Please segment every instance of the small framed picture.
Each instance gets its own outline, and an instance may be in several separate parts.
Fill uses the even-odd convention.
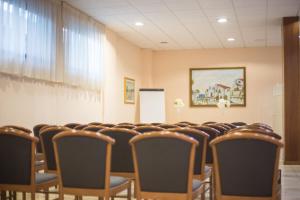
[[[125,77],[124,80],[124,103],[129,104],[134,104],[135,102],[135,80],[130,78]]]

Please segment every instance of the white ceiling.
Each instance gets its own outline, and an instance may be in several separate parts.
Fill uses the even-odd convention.
[[[282,17],[299,15],[300,4],[300,0],[64,0],[98,20],[128,40],[142,48],[148,48],[156,50],[165,49],[192,49],[215,48],[250,47],[259,47],[280,46],[282,42],[281,37],[281,25]],[[216,20],[220,17],[226,17],[229,23],[223,24],[219,24]],[[137,21],[145,23],[143,27],[134,26]],[[234,42],[227,42],[228,37],[236,38]],[[161,44],[160,41],[167,41],[169,44]]]

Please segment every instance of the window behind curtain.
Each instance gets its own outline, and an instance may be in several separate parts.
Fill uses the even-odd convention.
[[[78,85],[92,89],[100,90],[101,83],[102,55],[102,28],[92,19],[71,7],[65,4],[64,3],[63,10],[63,34],[64,56],[64,81],[70,84],[74,85]]]

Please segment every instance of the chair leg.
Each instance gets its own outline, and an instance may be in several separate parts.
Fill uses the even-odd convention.
[[[131,183],[130,181],[129,186],[127,190],[127,199],[130,200],[131,200]]]
[[[1,191],[1,200],[6,200],[6,191]]]
[[[59,192],[59,200],[63,200],[64,198],[64,194],[61,192]]]
[[[31,200],[35,200],[35,193],[33,191],[31,194]]]
[[[49,188],[48,188],[46,189],[45,190],[45,200],[49,200]]]
[[[13,200],[17,200],[17,192],[15,190],[13,193]]]
[[[103,200],[103,197],[98,197],[98,200]]]
[[[26,192],[22,192],[22,200],[26,200]]]

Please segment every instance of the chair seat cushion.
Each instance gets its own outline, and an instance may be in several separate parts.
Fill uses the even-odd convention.
[[[193,191],[194,191],[200,188],[202,184],[202,182],[198,180],[194,179],[193,178],[192,187]]]
[[[111,188],[116,187],[129,181],[127,180],[129,179],[127,179],[123,177],[115,176],[111,176],[110,179],[110,186]]]
[[[55,174],[47,173],[36,173],[36,184],[40,184],[55,180],[57,177]]]

